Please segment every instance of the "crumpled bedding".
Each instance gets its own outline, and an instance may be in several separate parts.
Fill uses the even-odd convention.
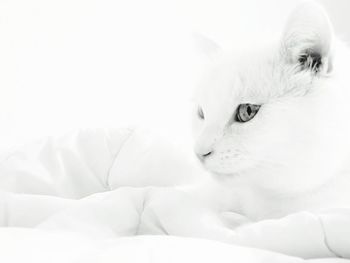
[[[0,262],[113,262],[117,260],[121,262],[230,262],[238,260],[242,262],[301,262],[305,260],[313,262],[348,262],[350,257],[350,208],[339,208],[316,214],[301,212],[280,219],[268,220],[244,225],[236,229],[231,229],[222,222],[220,215],[194,196],[174,186],[198,181],[201,173],[188,156],[168,141],[140,129],[118,129],[114,130],[87,130],[74,133],[58,138],[48,138],[3,155],[0,164]]]

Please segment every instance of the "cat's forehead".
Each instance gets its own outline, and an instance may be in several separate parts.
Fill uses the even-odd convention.
[[[197,91],[196,96],[198,103],[205,104],[212,108],[218,105],[223,106],[227,104],[231,106],[237,105],[242,103],[263,104],[280,97],[291,94],[291,92],[298,91],[298,89],[303,89],[303,83],[308,82],[304,77],[302,73],[296,73],[295,68],[285,63],[279,58],[278,53],[272,48],[267,48],[250,51],[244,51],[231,54],[223,54],[225,55],[206,69]]]
[[[256,54],[231,55],[222,59],[205,69],[205,72],[200,82],[196,96],[199,101],[213,101],[214,98],[222,103],[224,101],[232,103],[240,103],[247,102],[259,104],[264,102],[269,99],[277,92],[276,87],[272,82],[275,82],[273,78],[277,78],[278,70],[274,68],[275,66],[273,57],[264,56],[260,57]]]

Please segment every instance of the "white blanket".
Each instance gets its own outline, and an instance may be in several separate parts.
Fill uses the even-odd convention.
[[[192,196],[172,186],[197,180],[198,170],[185,155],[167,141],[138,129],[125,129],[115,131],[93,130],[83,131],[56,139],[50,138],[33,144],[3,156],[0,166],[0,226],[0,262],[116,262],[195,262],[199,261],[210,262],[302,262],[304,257],[313,262],[332,262],[347,261],[335,257],[350,258],[350,208],[341,208],[319,214],[303,212],[275,220],[268,220],[252,224],[248,224],[234,230],[228,228],[220,219],[220,215]]]

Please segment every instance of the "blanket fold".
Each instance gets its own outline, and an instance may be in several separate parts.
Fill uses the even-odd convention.
[[[294,257],[283,256],[283,262],[299,262],[304,258],[350,258],[350,208],[344,207],[317,213],[301,212],[282,218],[251,223],[232,229],[225,224],[220,214],[195,196],[172,186],[196,181],[200,172],[187,157],[171,143],[138,129],[122,129],[118,130],[87,130],[74,133],[58,138],[49,138],[9,153],[0,163],[0,226],[10,228],[29,228],[46,233],[74,233],[81,237],[93,240],[124,240],[121,238],[139,235],[166,235],[207,239],[228,243],[236,250],[243,246],[251,248],[252,254],[261,249],[275,252],[276,259],[281,259],[281,254],[289,255]],[[265,262],[252,260],[246,262]]]

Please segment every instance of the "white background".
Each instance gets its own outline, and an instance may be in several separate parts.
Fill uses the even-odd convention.
[[[200,32],[214,39],[224,47],[232,48],[237,41],[249,41],[250,36],[257,38],[265,36],[268,31],[279,33],[288,13],[297,1],[261,0],[183,0],[179,1],[163,0],[129,0],[125,1],[105,0],[0,0],[0,150],[21,144],[44,135],[57,135],[77,128],[96,127],[116,127],[134,124],[156,130],[179,142],[185,143],[189,133],[190,99],[194,83],[193,78],[196,65],[191,39],[192,32]],[[346,39],[350,39],[349,18],[350,0],[323,0],[337,31]]]

